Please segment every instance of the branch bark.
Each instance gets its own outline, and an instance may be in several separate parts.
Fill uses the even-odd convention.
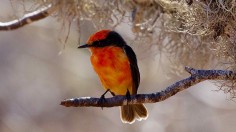
[[[200,82],[207,80],[235,80],[236,78],[236,73],[232,71],[224,70],[199,70],[188,67],[184,67],[186,71],[191,74],[191,76],[185,79],[179,81],[171,85],[164,90],[163,91],[149,94],[142,94],[132,95],[130,99],[128,101],[126,97],[127,96],[115,96],[110,98],[106,98],[105,102],[101,103],[98,103],[99,99],[100,98],[87,97],[83,97],[77,98],[67,99],[61,102],[61,105],[68,107],[91,107],[89,106],[96,107],[111,107],[124,105],[129,104],[151,103],[154,103],[162,101],[174,95],[179,92],[189,88],[194,85]]]
[[[5,31],[3,30],[7,31],[17,29],[33,22],[36,21],[43,19],[47,17],[55,11],[57,7],[56,6],[48,5],[49,6],[40,9],[36,11],[26,14],[21,18],[16,20],[8,21],[10,22],[0,22],[0,31]]]

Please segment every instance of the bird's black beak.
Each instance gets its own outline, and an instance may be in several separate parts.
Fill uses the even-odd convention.
[[[86,48],[91,47],[87,44],[85,44],[78,47],[79,48]]]

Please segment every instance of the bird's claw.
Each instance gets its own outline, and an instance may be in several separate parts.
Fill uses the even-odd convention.
[[[128,102],[131,100],[131,96],[129,90],[127,90],[126,94],[127,104],[128,106]]]
[[[98,101],[98,104],[101,105],[102,110],[103,109],[103,105],[106,101],[105,97],[104,96],[103,94]]]

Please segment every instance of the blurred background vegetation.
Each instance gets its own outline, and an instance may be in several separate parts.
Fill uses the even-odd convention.
[[[45,19],[13,31],[0,31],[0,132],[7,132],[79,132],[96,131],[100,132],[109,131],[118,132],[122,131],[153,132],[197,132],[201,131],[216,132],[234,132],[236,128],[236,104],[232,100],[232,94],[224,94],[228,91],[218,91],[219,87],[214,86],[215,82],[206,81],[180,93],[163,102],[152,104],[146,104],[149,111],[149,117],[146,121],[136,122],[131,125],[121,123],[119,115],[118,107],[110,108],[67,108],[59,105],[61,100],[68,98],[86,96],[99,97],[104,91],[96,75],[91,66],[89,59],[90,54],[88,50],[77,49],[78,45],[84,43],[91,34],[101,29],[113,29],[121,34],[136,53],[141,74],[141,82],[138,93],[148,93],[160,91],[167,86],[189,75],[183,71],[185,65],[195,68],[210,69],[226,69],[235,70],[235,64],[235,0],[200,0],[196,1],[186,0],[143,0],[123,1],[113,0],[109,1],[81,0],[49,0],[45,1],[37,0],[2,0],[0,6],[0,21],[5,22],[19,18],[28,13],[50,4],[58,7],[58,11]]]

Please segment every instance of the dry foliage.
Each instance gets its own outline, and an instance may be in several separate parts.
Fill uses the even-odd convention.
[[[76,21],[79,27],[80,22],[84,21],[88,21],[92,22],[95,28],[100,29],[109,28],[113,29],[118,25],[125,22],[131,25],[133,33],[137,36],[137,39],[150,39],[152,43],[158,45],[160,51],[164,52],[172,58],[173,66],[174,71],[180,71],[179,67],[188,66],[199,68],[219,68],[232,70],[236,71],[236,34],[235,20],[236,12],[236,4],[235,0],[124,0],[60,0],[33,0],[30,2],[25,2],[24,0],[18,1],[11,0],[13,7],[20,3],[24,6],[24,11],[33,10],[50,4],[58,7],[58,11],[53,15],[61,20],[64,26],[67,24],[70,26],[71,22]],[[236,89],[236,80],[225,83],[221,88],[222,88],[229,92]],[[28,9],[25,5],[31,5]],[[219,67],[215,67],[216,63]]]

